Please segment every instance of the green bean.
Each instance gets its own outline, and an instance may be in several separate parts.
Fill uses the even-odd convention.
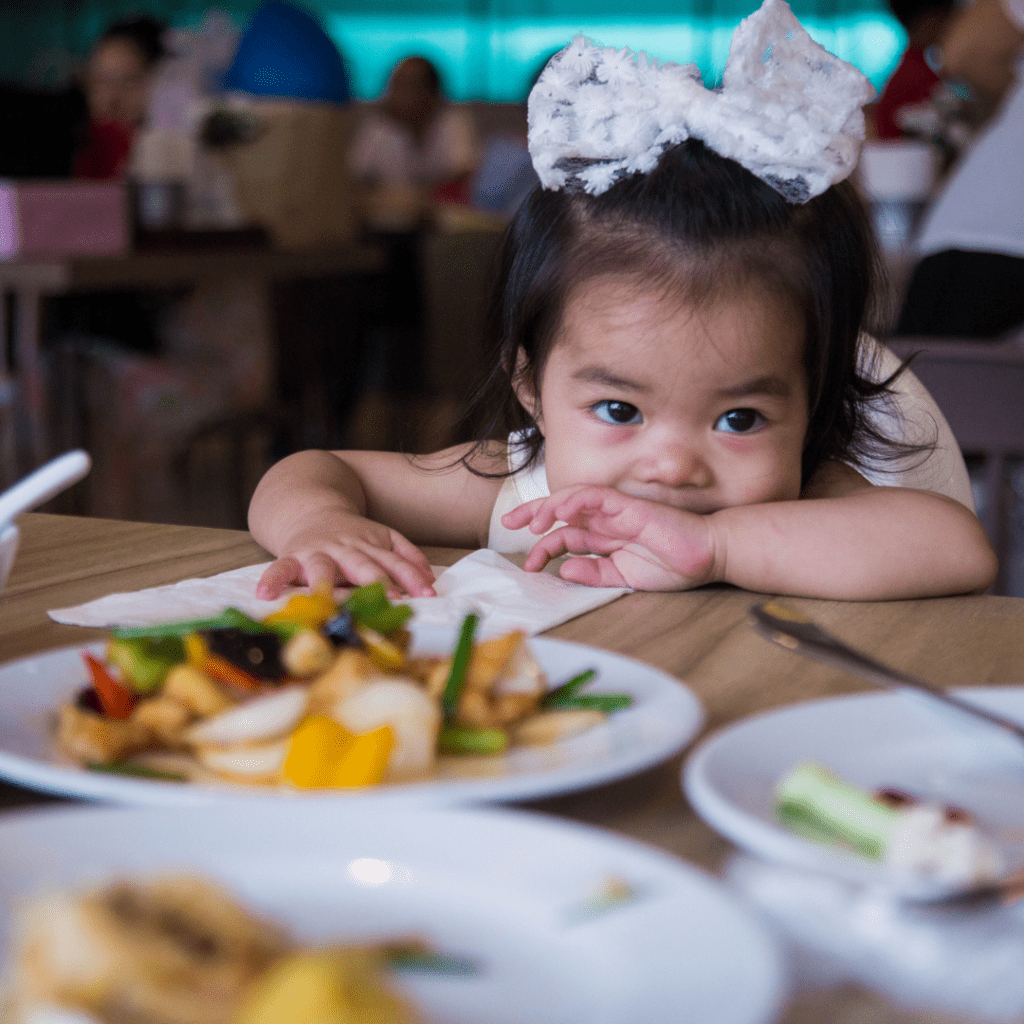
[[[463,621],[457,643],[453,655],[450,671],[441,698],[442,708],[446,717],[451,718],[456,712],[461,694],[469,661],[472,653],[473,641],[479,618],[475,613],[468,613]]]
[[[271,631],[271,627],[250,617],[238,609],[229,607],[216,616],[204,618],[184,620],[147,626],[118,628],[112,631],[112,637],[119,639],[135,639],[146,638],[157,639],[175,636],[182,636],[204,630],[234,628],[253,633],[265,633]]]
[[[572,696],[558,702],[543,705],[546,710],[592,709],[608,713],[624,709],[633,705],[633,696],[623,693],[603,693],[599,694],[583,694]]]
[[[157,769],[122,761],[86,763],[88,770],[100,773],[112,774],[160,780],[164,781],[185,782],[189,780],[185,774]]]
[[[494,728],[489,729],[448,724],[442,726],[438,739],[438,752],[444,754],[495,754],[503,752],[509,745],[508,735],[502,730]]]
[[[596,677],[596,670],[588,669],[571,678],[566,682],[554,688],[544,695],[540,702],[541,708],[547,708],[559,705],[561,701],[575,694],[581,688]]]

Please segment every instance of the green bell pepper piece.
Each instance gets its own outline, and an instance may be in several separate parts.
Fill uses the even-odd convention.
[[[107,661],[121,669],[123,683],[138,693],[152,693],[162,685],[171,667],[185,660],[184,642],[177,636],[164,637],[114,638],[109,641],[106,654]]]
[[[350,612],[356,621],[377,632],[386,636],[401,628],[412,614],[412,610],[408,605],[393,604],[388,600],[383,583],[377,581],[354,591],[344,603],[343,607]]]

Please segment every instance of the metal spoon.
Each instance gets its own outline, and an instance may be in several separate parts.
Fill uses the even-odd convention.
[[[764,637],[812,660],[844,670],[879,686],[909,687],[960,711],[985,721],[1007,732],[1024,744],[1024,725],[976,705],[925,681],[892,668],[847,645],[800,613],[774,602],[770,601],[752,607],[750,612],[753,626]]]
[[[981,908],[996,905],[1010,906],[1024,898],[1024,868],[997,880],[981,883],[954,893],[942,896],[930,902],[934,907],[956,909]]]
[[[91,459],[87,452],[79,449],[70,451],[50,461],[0,494],[0,528],[14,520],[18,515],[46,501],[81,479],[88,473],[91,467]]]

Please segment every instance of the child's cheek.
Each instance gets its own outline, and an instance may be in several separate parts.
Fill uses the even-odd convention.
[[[775,449],[759,450],[756,436],[747,437],[730,438],[725,444],[729,450],[726,464],[719,464],[718,481],[726,482],[729,505],[757,504],[772,501],[799,499],[801,488],[801,460],[787,451]]]

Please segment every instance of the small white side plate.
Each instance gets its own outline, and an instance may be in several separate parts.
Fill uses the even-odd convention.
[[[866,789],[893,788],[968,810],[1003,853],[1009,868],[1024,864],[1024,747],[996,728],[910,692],[872,693],[802,703],[745,719],[706,738],[689,754],[682,773],[683,789],[696,812],[714,829],[744,850],[767,859],[819,871],[856,882],[899,888],[904,896],[928,898],[939,894],[930,883],[895,878],[881,863],[799,837],[777,821],[773,796],[776,785],[798,762],[813,761],[831,768],[847,781]],[[961,688],[959,696],[1024,723],[1024,687]]]

